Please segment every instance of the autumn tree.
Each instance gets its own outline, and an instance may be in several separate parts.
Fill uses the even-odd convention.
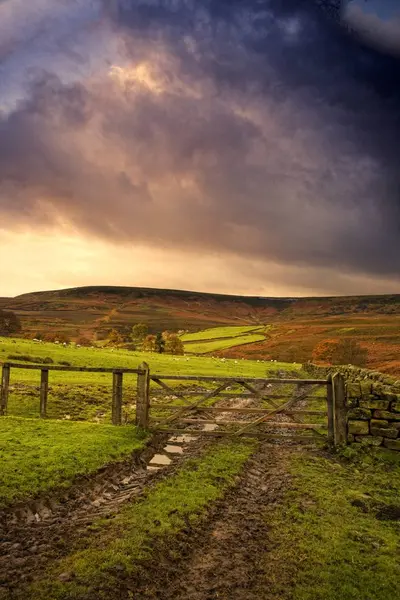
[[[142,343],[146,337],[149,333],[148,329],[149,329],[147,325],[143,323],[138,323],[133,326],[131,332],[131,338],[134,343]]]
[[[142,350],[146,352],[155,352],[155,348],[156,336],[154,335],[149,334],[144,338],[142,346]]]
[[[165,343],[165,352],[169,354],[178,355],[184,355],[184,346],[182,341],[177,334],[173,333],[165,332],[164,331],[163,336]]]
[[[85,346],[87,347],[91,345],[91,340],[86,336],[82,334],[76,339],[76,345]]]
[[[313,353],[313,360],[317,362],[322,362],[334,365],[339,365],[350,364],[361,367],[365,366],[368,352],[367,349],[362,347],[355,339],[349,338],[345,338],[341,340],[334,339],[324,340],[318,343],[315,347]]]
[[[17,315],[13,312],[0,310],[0,335],[5,336],[9,336],[15,333],[19,333],[22,329],[20,321]]]
[[[70,339],[68,335],[64,333],[60,332],[57,332],[49,331],[44,334],[42,339],[47,342],[56,342],[69,344],[70,343]]]
[[[113,330],[110,330],[107,337],[107,341],[109,345],[118,345],[123,343],[124,341],[123,336],[115,329],[111,329]]]

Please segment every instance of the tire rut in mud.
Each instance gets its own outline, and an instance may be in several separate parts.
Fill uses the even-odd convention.
[[[0,528],[0,599],[11,598],[14,591],[31,581],[55,558],[65,556],[73,547],[79,538],[87,532],[87,527],[98,518],[114,518],[123,506],[140,498],[155,483],[173,474],[189,459],[199,456],[212,441],[208,438],[198,438],[184,445],[184,452],[173,460],[170,465],[163,467],[156,471],[145,470],[152,456],[164,447],[168,438],[164,435],[156,439],[138,456],[133,460],[109,466],[101,473],[87,478],[68,492],[65,503],[60,503],[58,498],[51,515],[44,515],[39,522],[31,521],[27,522],[25,516],[16,523],[4,521]]]
[[[248,462],[242,475],[221,501],[217,502],[197,527],[187,529],[172,542],[168,541],[154,549],[155,558],[152,564],[143,569],[139,580],[129,582],[127,586],[135,600],[154,598],[162,600],[239,600],[279,600],[274,596],[269,595],[267,583],[268,564],[268,551],[273,544],[265,516],[281,498],[290,485],[290,476],[285,468],[290,454],[299,450],[289,445],[276,446],[264,442]],[[115,597],[123,597],[128,590],[122,587]]]

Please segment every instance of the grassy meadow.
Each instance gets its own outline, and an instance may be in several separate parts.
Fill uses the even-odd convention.
[[[239,347],[248,344],[265,341],[265,333],[269,326],[230,326],[228,327],[217,327],[208,329],[194,333],[185,334],[180,337],[184,343],[185,354],[208,354],[227,349]]]
[[[181,336],[182,342],[202,341],[206,340],[207,341],[224,338],[231,338],[240,336],[251,333],[260,332],[265,330],[265,326],[228,326],[226,327],[216,327],[207,329],[194,333],[188,333]]]
[[[246,344],[251,344],[257,342],[264,341],[265,339],[264,335],[252,334],[248,334],[225,339],[224,338],[207,341],[184,343],[185,353],[194,354],[208,354],[217,351],[235,347],[235,348]]]
[[[223,360],[210,357],[178,356],[122,350],[104,347],[87,348],[50,343],[41,343],[20,339],[0,338],[0,362],[14,362],[28,364],[50,359],[54,365],[63,364],[74,366],[117,368],[117,367],[136,368],[144,361],[150,364],[151,374],[265,377],[272,370],[289,368],[287,364],[271,362],[239,360]],[[49,371],[48,417],[56,419],[86,420],[105,423],[110,422],[111,414],[112,373],[92,373]],[[38,416],[40,372],[35,370],[11,369],[10,390],[8,410],[9,415],[32,418]],[[124,378],[123,411],[124,421],[131,422],[135,415],[136,374],[126,374]],[[290,369],[295,372],[301,366],[290,364]],[[159,387],[152,384],[152,391]]]
[[[259,588],[267,591],[266,598],[285,600],[385,600],[399,597],[400,565],[398,558],[400,532],[393,508],[399,508],[400,476],[398,457],[386,452],[352,455],[350,450],[337,457],[306,449],[287,456],[286,472],[282,466],[282,475],[290,475],[290,483],[283,498],[260,508],[268,528],[267,551],[260,552],[257,567]],[[177,473],[158,483],[139,502],[126,505],[114,519],[99,519],[91,525],[85,538],[78,541],[68,555],[60,559],[55,558],[46,571],[18,597],[48,598],[54,600],[68,600],[91,597],[96,590],[100,597],[117,598],[122,581],[134,586],[135,578],[159,545],[166,548],[174,536],[196,525],[212,503],[221,498],[243,469],[247,460],[257,447],[255,440],[230,440],[216,443],[198,459],[188,461]],[[61,575],[66,573],[74,573],[67,581]],[[225,523],[220,515],[218,525]],[[126,597],[135,597],[133,590]]]
[[[0,505],[43,491],[69,484],[76,475],[92,472],[111,461],[119,460],[143,445],[143,440],[138,434],[135,427],[115,427],[111,425],[111,407],[112,375],[108,373],[90,373],[50,371],[47,413],[48,419],[39,419],[40,370],[12,369],[7,417],[0,417],[0,457],[3,466],[0,481]],[[154,374],[264,377],[277,369],[287,369],[289,365],[278,363],[254,361],[215,359],[208,357],[188,357],[144,353],[108,348],[88,348],[49,343],[41,343],[20,339],[0,338],[0,362],[15,362],[25,364],[51,365],[64,364],[83,367],[136,368],[145,360]],[[135,415],[136,387],[136,374],[128,374],[124,376],[123,417],[124,423],[133,423]],[[151,396],[160,388],[152,383]],[[301,365],[290,365],[290,371],[297,371]],[[174,403],[181,403],[181,399],[175,398]],[[170,382],[171,386],[182,384]]]

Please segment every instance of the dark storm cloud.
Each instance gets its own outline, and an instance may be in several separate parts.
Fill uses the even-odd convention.
[[[339,3],[279,1],[124,0],[104,4],[107,19],[114,23],[133,65],[147,60],[150,80],[139,86],[137,77],[118,86],[115,79],[66,85],[53,75],[45,74],[30,88],[26,99],[11,113],[0,117],[0,210],[5,221],[43,224],[67,220],[83,230],[118,241],[140,241],[160,246],[224,252],[300,265],[338,267],[347,272],[398,275],[400,265],[399,208],[400,168],[396,145],[400,136],[400,61],[361,43],[339,23]]]

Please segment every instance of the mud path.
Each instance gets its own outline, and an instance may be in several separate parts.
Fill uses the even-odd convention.
[[[285,469],[285,460],[288,450],[265,444],[249,462],[244,475],[234,490],[225,497],[224,501],[205,530],[201,531],[189,558],[182,566],[181,574],[158,596],[161,598],[179,600],[214,600],[257,600],[268,598],[266,587],[267,555],[271,543],[264,515],[278,501],[289,484],[290,478]]]
[[[139,579],[124,583],[116,593],[115,598],[133,597],[137,600],[157,599],[166,600],[283,600],[284,596],[271,595],[268,588],[268,579],[271,575],[268,553],[273,544],[271,532],[265,518],[266,513],[272,510],[275,504],[280,502],[284,493],[290,486],[291,478],[287,471],[287,463],[291,454],[301,451],[289,442],[279,446],[263,442],[248,462],[242,475],[221,501],[217,502],[195,528],[185,530],[173,541],[160,542],[154,550],[154,561],[143,569]]]
[[[206,521],[195,530],[187,530],[175,539],[164,543],[160,539],[154,549],[155,562],[141,570],[141,576],[134,581],[124,583],[115,598],[126,597],[126,591],[133,592],[135,600],[147,598],[162,598],[166,600],[258,599],[270,597],[259,590],[264,580],[261,565],[269,546],[268,530],[263,516],[268,507],[279,500],[289,481],[286,471],[286,461],[289,453],[296,451],[297,444],[290,440],[290,432],[281,431],[282,437],[274,444],[262,441],[257,452],[249,461],[236,486],[227,493],[226,497],[211,508]],[[79,538],[87,533],[87,527],[99,517],[114,518],[124,504],[135,500],[151,489],[153,483],[174,473],[186,460],[200,455],[215,439],[203,436],[192,437],[188,436],[168,436],[164,434],[155,437],[147,448],[123,463],[106,467],[96,475],[80,480],[60,497],[43,498],[14,508],[0,515],[0,600],[13,597],[13,591],[30,582],[54,559],[68,554]],[[245,421],[253,416],[234,413],[221,413],[220,418]],[[235,406],[257,406],[260,401],[236,399]],[[167,462],[159,461],[167,455]]]
[[[162,467],[152,466],[152,462],[163,450],[167,443],[167,435],[162,435],[155,438],[145,450],[126,461],[106,467],[96,475],[82,479],[65,492],[65,496],[42,498],[3,512],[0,527],[0,600],[11,598],[14,590],[30,581],[53,559],[67,554],[79,538],[87,532],[87,526],[100,517],[113,518],[125,504],[143,495],[152,485],[175,472],[186,460],[200,455],[208,444],[212,443],[211,439],[185,437],[172,440],[175,448],[180,448],[181,453],[168,455],[170,463]]]

